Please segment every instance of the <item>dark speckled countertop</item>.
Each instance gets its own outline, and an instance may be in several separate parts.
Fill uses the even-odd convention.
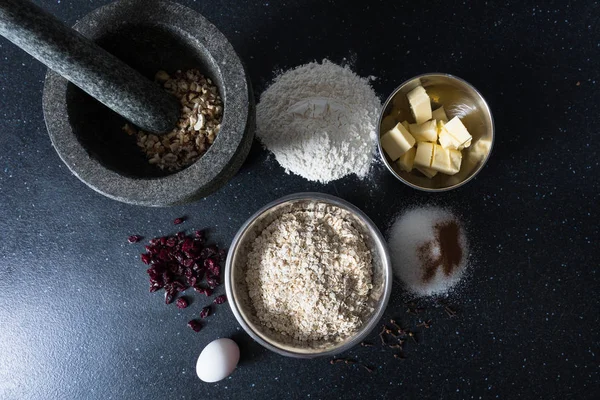
[[[471,82],[488,100],[496,119],[497,141],[491,160],[474,182],[443,195],[418,192],[400,184],[380,166],[364,181],[351,177],[323,186],[287,174],[256,144],[241,171],[221,191],[193,204],[167,209],[154,209],[120,204],[91,191],[67,170],[52,147],[42,119],[41,97],[45,68],[8,42],[0,38],[0,399],[139,399],[438,398],[599,398],[599,279],[598,275],[600,180],[598,176],[600,57],[600,4],[596,2],[436,2],[360,2],[355,5],[345,1],[181,1],[209,18],[232,42],[249,69],[256,93],[260,95],[276,71],[323,58],[350,63],[357,74],[378,77],[373,86],[382,100],[403,80],[430,70],[453,73]],[[142,246],[125,242],[132,232],[150,237],[174,231],[173,218],[188,215],[185,227],[213,227],[213,239],[226,247],[239,227],[257,208],[283,195],[308,190],[335,194],[361,207],[384,232],[395,214],[412,205],[436,204],[452,208],[464,218],[473,249],[469,278],[447,302],[459,312],[456,318],[449,318],[438,304],[424,302],[425,312],[417,316],[407,314],[401,287],[395,286],[387,313],[417,332],[419,343],[407,345],[403,362],[379,347],[351,349],[346,355],[376,368],[374,373],[346,365],[330,365],[327,359],[305,360],[286,359],[261,348],[241,330],[227,306],[220,306],[200,333],[194,333],[185,324],[204,305],[200,296],[186,311],[164,305],[161,294],[149,294],[145,268],[137,259]],[[232,337],[241,345],[242,363],[230,378],[215,384],[203,384],[195,375],[195,360],[203,346],[217,337]],[[36,1],[70,25],[106,0],[40,0]],[[415,327],[421,319],[433,319],[429,329]]]

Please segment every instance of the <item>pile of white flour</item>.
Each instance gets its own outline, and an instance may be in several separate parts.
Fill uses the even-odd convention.
[[[299,175],[309,180],[324,183],[339,179],[352,173],[362,178],[368,174],[376,145],[377,125],[381,104],[370,84],[368,78],[361,78],[348,68],[337,65],[325,59],[322,63],[313,62],[288,71],[276,77],[273,84],[261,95],[257,110],[257,136],[266,148],[272,152],[279,163],[287,172]]]

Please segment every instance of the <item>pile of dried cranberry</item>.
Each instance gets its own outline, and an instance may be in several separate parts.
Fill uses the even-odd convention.
[[[206,296],[211,296],[215,288],[220,285],[221,265],[226,259],[226,251],[214,245],[207,245],[204,231],[198,230],[192,235],[187,235],[183,232],[179,232],[175,235],[151,239],[145,247],[146,253],[141,254],[141,261],[150,266],[147,270],[150,281],[150,292],[155,292],[161,289],[165,289],[165,304],[173,303],[178,294],[190,288]],[[177,307],[182,309],[188,307],[188,299],[181,297],[176,300]],[[187,325],[197,332],[202,328],[199,320],[191,320]],[[211,313],[210,306],[203,308],[200,314],[200,318],[206,318]],[[225,294],[215,297],[213,304],[223,304],[226,300]],[[129,243],[139,242],[142,238],[138,235],[133,235],[128,238]],[[183,222],[184,218],[178,218],[173,222],[177,225]]]

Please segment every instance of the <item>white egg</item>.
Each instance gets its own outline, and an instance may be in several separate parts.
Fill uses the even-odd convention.
[[[240,356],[239,348],[233,340],[226,338],[222,338],[213,341],[206,346],[201,353],[197,361],[196,370],[198,377],[205,382],[216,382],[225,378],[231,374],[236,367]]]

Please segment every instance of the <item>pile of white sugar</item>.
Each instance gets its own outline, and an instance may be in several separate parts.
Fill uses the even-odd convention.
[[[388,241],[394,273],[402,282],[406,290],[412,294],[420,296],[443,295],[449,292],[462,278],[467,267],[469,251],[467,237],[461,223],[450,211],[435,207],[423,207],[411,209],[398,216],[391,228]]]
[[[352,173],[362,178],[368,174],[376,144],[378,119],[381,103],[370,85],[368,78],[361,78],[348,68],[337,65],[325,59],[322,63],[313,62],[285,72],[276,77],[272,85],[261,95],[257,110],[257,136],[266,148],[272,152],[278,162],[287,172],[299,175],[309,180],[324,183],[339,179]]]

